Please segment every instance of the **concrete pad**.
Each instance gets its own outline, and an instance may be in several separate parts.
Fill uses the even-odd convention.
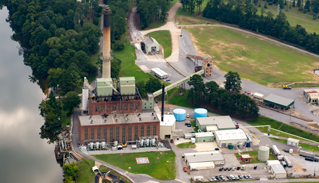
[[[140,69],[144,71],[145,73],[149,73],[150,71],[150,70],[147,66],[143,65],[139,65],[137,66],[141,68]]]
[[[179,140],[175,140],[174,143],[176,145],[183,143],[190,142],[191,142],[191,140],[182,138],[179,138]]]
[[[214,142],[202,142],[200,143],[195,143],[196,147],[195,150],[199,152],[208,151],[215,151],[215,148],[218,147],[216,143]]]

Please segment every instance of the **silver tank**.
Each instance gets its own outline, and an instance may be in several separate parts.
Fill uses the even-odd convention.
[[[140,141],[140,145],[143,146],[144,144],[144,140],[142,138]]]
[[[94,148],[94,143],[92,142],[90,142],[90,149],[93,150]]]
[[[104,149],[106,148],[106,143],[104,142],[101,143],[101,148]]]
[[[150,142],[150,140],[148,139],[146,139],[146,146],[149,146]]]
[[[98,142],[96,142],[96,149],[100,149],[100,143]]]

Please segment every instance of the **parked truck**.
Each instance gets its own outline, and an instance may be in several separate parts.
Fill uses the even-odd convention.
[[[272,148],[272,150],[275,156],[278,156],[282,154],[280,152],[276,145],[273,145]]]
[[[291,161],[289,160],[287,156],[284,156],[283,158],[287,165],[287,167],[293,167],[293,165]]]
[[[303,151],[305,150],[300,150],[299,153],[300,156],[307,157],[314,157],[314,156],[313,152]]]
[[[264,99],[264,95],[260,93],[255,92],[254,94],[253,92],[253,97],[259,99],[263,100]]]

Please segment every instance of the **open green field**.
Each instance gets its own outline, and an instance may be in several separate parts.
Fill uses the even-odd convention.
[[[152,32],[146,35],[155,39],[159,44],[163,46],[164,52],[164,57],[166,58],[170,56],[172,52],[172,43],[170,31],[166,30],[161,30],[163,31],[158,31]]]
[[[272,42],[243,32],[221,27],[213,27],[195,27],[186,29],[192,34],[194,44],[198,53],[202,55],[207,54],[211,55],[214,59],[214,66],[225,72],[232,71],[238,72],[242,78],[248,79],[264,85],[267,85],[272,87],[276,86],[280,83],[313,81],[319,79],[312,73],[312,69],[318,68],[319,65],[318,58]]]
[[[180,148],[184,149],[185,148],[195,148],[196,147],[195,143],[187,142],[178,144],[177,143],[177,147]]]
[[[265,163],[261,161],[260,161],[257,159],[258,155],[258,150],[253,150],[255,151],[251,151],[241,152],[241,154],[249,154],[251,157],[251,162],[243,163],[240,161],[239,160],[240,164],[250,164],[261,163]],[[276,160],[276,157],[272,154],[269,151],[269,160]],[[237,153],[235,153],[236,158],[238,159],[241,156]]]
[[[318,152],[319,154],[319,150],[318,146],[315,146],[303,143],[299,143],[301,147],[301,148],[311,151]],[[281,139],[270,137],[269,137],[270,139],[280,143],[287,144],[287,140]]]
[[[314,32],[319,33],[319,22],[317,18],[317,20],[313,20],[313,16],[308,12],[306,14],[302,12],[298,11],[298,7],[293,7],[287,11],[287,7],[286,5],[284,10],[282,10],[286,15],[289,22],[291,26],[295,26],[298,24],[305,28],[307,32],[312,33]],[[277,9],[276,5],[271,5],[270,7],[267,3],[268,8],[264,10],[267,12],[269,11],[272,13],[276,16],[277,14]],[[259,1],[263,8],[265,1]],[[258,7],[258,14],[261,14],[261,7]]]
[[[176,167],[175,162],[176,156],[173,151],[161,151],[159,152],[150,152],[136,153],[114,154],[98,155],[94,155],[94,157],[108,163],[118,167],[129,172],[137,174],[146,174],[151,176],[156,179],[165,180],[174,180],[176,176]],[[140,157],[148,157],[150,163],[146,164],[137,164],[136,159]]]
[[[76,165],[78,166],[79,170],[79,175],[76,179],[76,182],[79,183],[94,183],[94,179],[95,175],[92,170],[92,168],[95,164],[96,163],[92,160],[87,159],[83,159],[83,160],[77,163]]]
[[[253,126],[264,125],[271,125],[271,128],[277,129],[281,126],[281,128],[278,130],[292,134],[308,139],[315,141],[319,141],[319,136],[306,131],[302,130],[298,128],[284,123],[282,126],[281,125],[282,123],[282,122],[271,119],[267,117],[261,116],[255,120],[251,121],[252,120],[248,120],[247,123]],[[276,136],[289,137],[289,135],[272,130],[271,129],[271,134]],[[258,129],[263,132],[265,133],[269,133],[267,132],[268,128],[266,127],[262,127],[264,128],[259,127]],[[297,137],[293,137],[291,138],[295,138]]]

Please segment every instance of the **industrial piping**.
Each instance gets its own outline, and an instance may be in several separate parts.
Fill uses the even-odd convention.
[[[108,7],[104,10],[103,15],[103,54],[101,59],[103,60],[103,67],[102,78],[111,78],[111,59],[112,61],[111,54],[111,11]]]
[[[162,101],[161,116],[161,121],[164,122],[164,103],[165,89],[165,85],[162,85]]]

